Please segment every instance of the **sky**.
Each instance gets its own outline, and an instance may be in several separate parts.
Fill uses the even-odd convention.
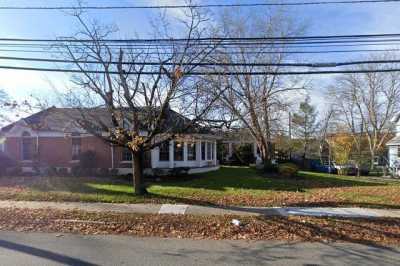
[[[374,4],[350,5],[335,5],[292,7],[286,9],[294,19],[300,21],[305,21],[307,28],[305,35],[335,35],[358,34],[400,33],[400,21],[397,16],[400,12],[400,3],[376,3]],[[77,26],[75,19],[61,11],[0,10],[0,38],[54,38],[62,36],[70,36],[76,32]],[[61,73],[52,73],[9,70],[0,70],[0,89],[4,89],[12,98],[19,100],[27,99],[31,94],[38,95],[50,95],[54,87],[60,90],[70,85],[69,76]],[[109,10],[107,11],[88,11],[85,15],[87,19],[95,19],[104,24],[115,24],[120,30],[120,38],[138,36],[144,38],[149,37],[152,31],[150,21],[159,15],[158,10]],[[172,4],[179,4],[184,2],[176,0],[87,0],[87,5],[122,5],[126,4],[137,5]],[[0,0],[0,6],[26,6],[73,5],[77,1],[69,0]],[[312,101],[322,109],[325,105],[323,91],[326,86],[332,82],[333,76],[314,76],[313,83]],[[367,54],[333,54],[323,55],[304,56],[303,61],[346,61],[359,58]],[[256,3],[265,2],[262,0],[216,0],[212,1],[200,0],[199,4],[214,3]],[[0,51],[0,56],[27,56],[25,54]],[[0,59],[0,65],[13,65],[22,66],[27,63],[16,63]],[[180,10],[168,10],[168,16],[180,16]],[[297,0],[281,0],[281,2],[288,2]],[[257,8],[257,12],[263,12],[261,8]],[[40,54],[29,55],[39,57]]]

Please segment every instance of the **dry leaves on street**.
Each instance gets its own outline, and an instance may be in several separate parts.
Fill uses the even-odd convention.
[[[302,241],[342,241],[369,244],[396,245],[400,244],[400,219],[350,219],[328,218],[293,217],[240,217],[241,226],[231,225],[231,220],[238,217],[231,216],[151,215],[145,214],[92,213],[77,211],[61,211],[49,209],[32,210],[28,209],[0,209],[0,230],[9,230],[29,232],[31,231],[65,233],[92,234],[120,234],[147,237],[165,237],[203,239],[228,239]]]

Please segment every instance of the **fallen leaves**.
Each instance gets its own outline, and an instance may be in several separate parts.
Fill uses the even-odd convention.
[[[93,234],[118,234],[146,237],[166,237],[199,239],[264,240],[307,241],[321,241],[325,242],[338,241],[343,241],[368,244],[375,244],[396,245],[400,244],[400,219],[350,219],[328,218],[294,217],[240,217],[241,227],[230,224],[234,216],[192,216],[136,214],[95,213],[76,211],[64,211],[48,209],[33,210],[29,209],[9,209],[0,209],[0,230],[10,230],[28,232],[55,232],[62,237],[62,233]]]

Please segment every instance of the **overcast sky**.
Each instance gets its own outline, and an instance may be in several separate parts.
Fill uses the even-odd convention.
[[[334,35],[357,34],[400,33],[400,21],[398,17],[400,13],[400,3],[377,3],[375,4],[349,5],[334,5],[291,7],[287,9],[295,19],[306,21],[308,26],[307,35]],[[77,25],[73,18],[60,11],[26,11],[0,10],[0,37],[9,38],[53,38],[61,36],[69,36],[76,31]],[[69,76],[59,73],[52,73],[0,70],[0,87],[17,99],[25,99],[31,94],[47,94],[51,88],[49,81],[60,89],[68,85]],[[121,37],[134,37],[135,32],[141,37],[147,37],[151,31],[149,21],[160,12],[156,10],[108,10],[106,11],[89,11],[86,16],[92,19],[96,19],[105,24],[113,23],[119,27]],[[108,0],[87,0],[88,5],[117,5],[132,4],[136,5],[171,4],[179,4],[183,1],[139,0],[122,0],[118,1]],[[0,1],[0,6],[10,5],[15,6],[29,6],[70,5],[76,2],[72,0],[54,0],[50,1],[38,0],[11,0],[7,1]],[[305,56],[303,61],[345,61],[367,55],[359,54],[345,54],[339,55],[329,54],[331,55]],[[322,92],[323,88],[332,80],[332,76],[325,76],[321,77],[314,77],[315,84],[313,101],[320,106],[324,106]],[[264,2],[260,0],[243,0],[233,1],[215,0],[213,1],[198,1],[202,4],[211,3],[233,3],[237,2],[254,3]],[[0,56],[26,56],[26,54],[18,54],[0,51]],[[24,65],[24,63],[14,63],[9,61],[1,60],[0,65]],[[172,10],[168,12],[171,16],[179,15],[179,10]],[[283,0],[281,2],[288,2],[297,0]],[[29,55],[39,57],[41,54]],[[261,10],[258,6],[257,11]]]

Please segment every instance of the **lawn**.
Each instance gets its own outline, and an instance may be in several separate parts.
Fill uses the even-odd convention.
[[[168,202],[210,205],[261,206],[353,206],[387,208],[400,208],[400,182],[395,180],[388,180],[366,177],[349,177],[307,172],[301,172],[298,179],[285,179],[265,176],[254,169],[243,167],[223,167],[218,171],[200,175],[178,181],[166,181],[149,184],[149,196],[134,196],[131,182],[117,178],[87,178],[65,177],[0,177],[0,199],[25,200],[74,201],[97,202],[138,203],[144,202],[163,203]]]

